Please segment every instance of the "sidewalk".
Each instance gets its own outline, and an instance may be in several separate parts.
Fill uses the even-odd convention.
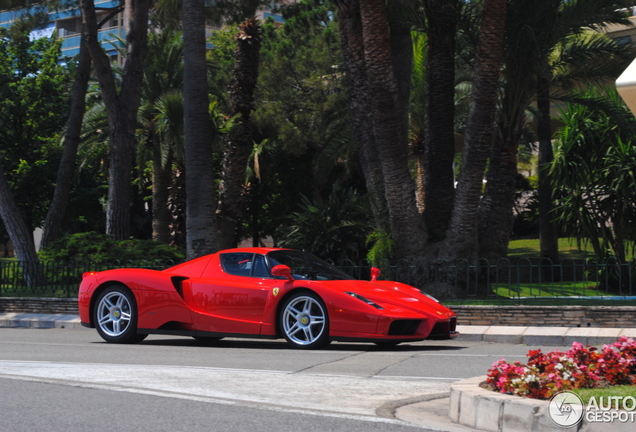
[[[558,346],[565,346],[570,347],[574,341],[587,345],[602,345],[615,342],[619,336],[624,336],[636,338],[636,328],[610,328],[588,327],[578,327],[500,326],[464,326],[458,325],[457,329],[460,333],[459,340],[470,341],[477,341],[531,345]]]
[[[80,323],[80,319],[78,315],[46,314],[16,313],[0,313],[0,328],[42,328],[75,329],[79,329],[83,328]]]

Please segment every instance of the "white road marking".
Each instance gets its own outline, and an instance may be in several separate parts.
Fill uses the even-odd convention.
[[[41,362],[13,361],[0,361],[0,377],[23,379],[114,390],[188,398],[282,407],[287,410],[326,412],[352,416],[375,416],[376,410],[388,401],[397,401],[431,394],[449,392],[451,380],[402,377],[368,377],[312,374],[308,373],[298,374],[286,371],[271,371],[198,367]]]

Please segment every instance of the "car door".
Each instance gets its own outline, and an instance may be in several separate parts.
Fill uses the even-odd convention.
[[[188,302],[193,313],[193,319],[196,330],[217,333],[247,335],[245,334],[259,335],[268,297],[276,280],[271,278],[267,269],[264,256],[259,254],[240,252],[222,253],[219,260],[220,272],[213,269],[207,277],[192,281],[188,285]]]

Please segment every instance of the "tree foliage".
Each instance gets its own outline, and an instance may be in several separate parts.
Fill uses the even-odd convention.
[[[68,114],[67,92],[69,77],[64,68],[58,64],[61,42],[46,38],[30,41],[27,29],[16,28],[0,29],[0,149],[2,155],[2,162],[16,200],[26,223],[32,229],[41,225],[47,210],[52,191],[57,159],[59,155],[58,136]]]
[[[602,97],[612,102],[614,109],[611,113],[602,110],[575,104],[568,104],[562,111],[560,116],[564,124],[556,135],[556,155],[550,171],[556,196],[556,218],[566,235],[577,238],[579,242],[591,242],[597,257],[604,258],[613,255],[624,261],[628,244],[633,246],[636,239],[635,223],[636,219],[636,145],[633,138],[636,131],[636,120],[620,99],[615,91],[607,89],[607,97],[596,91],[587,92],[589,99]]]
[[[57,144],[58,135],[68,113],[68,103],[66,96],[68,77],[63,67],[58,64],[60,52],[60,41],[45,39],[29,40],[28,28],[13,27],[9,29],[0,29],[0,116],[0,149],[3,165],[14,196],[26,224],[32,229],[41,225],[46,211],[53,185],[55,165],[59,152]]]
[[[301,209],[290,216],[287,231],[280,244],[281,246],[299,249],[312,253],[324,259],[331,259],[359,261],[367,256],[366,238],[371,229],[370,213],[367,201],[353,189],[343,189],[335,186],[327,201],[319,203],[313,203],[307,197],[303,196]]]

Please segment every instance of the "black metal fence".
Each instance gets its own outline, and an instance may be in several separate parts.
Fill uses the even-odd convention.
[[[162,270],[176,264],[170,261],[166,262],[149,261],[133,262],[112,262],[106,263],[84,262],[71,262],[67,263],[51,262],[23,263],[16,261],[0,261],[0,296],[7,297],[50,297],[67,298],[76,297],[83,273],[101,271],[118,268],[128,268],[132,267]]]
[[[516,260],[500,259],[493,262],[483,259],[473,263],[463,260],[453,263],[430,263],[426,261],[410,262],[404,260],[396,263],[384,263],[379,266],[382,271],[382,279],[402,282],[422,289],[440,299],[447,300],[464,299],[468,300],[483,299],[488,301],[509,299],[519,303],[523,300],[559,298],[593,300],[597,298],[631,301],[636,301],[636,262],[622,262],[612,258],[605,261],[567,259],[555,264],[547,259],[520,259]],[[343,262],[337,266],[358,279],[367,279],[371,267],[368,263]]]
[[[636,300],[636,262],[622,263],[613,259],[602,262],[590,260],[566,260],[556,263],[545,261],[522,259],[515,262],[505,259],[494,262],[480,260],[472,264],[462,260],[454,264],[402,261],[395,263],[383,263],[380,267],[382,271],[381,279],[398,281],[415,286],[443,300],[455,299],[518,300],[543,298],[580,298],[593,299],[597,297]],[[75,297],[83,273],[117,268],[136,267],[161,270],[176,264],[172,262],[125,262],[103,263],[86,262],[56,263],[52,262],[22,263],[15,261],[0,261],[0,297],[51,297],[68,298]],[[357,279],[369,279],[371,265],[366,262],[355,262],[345,261],[336,266]]]

